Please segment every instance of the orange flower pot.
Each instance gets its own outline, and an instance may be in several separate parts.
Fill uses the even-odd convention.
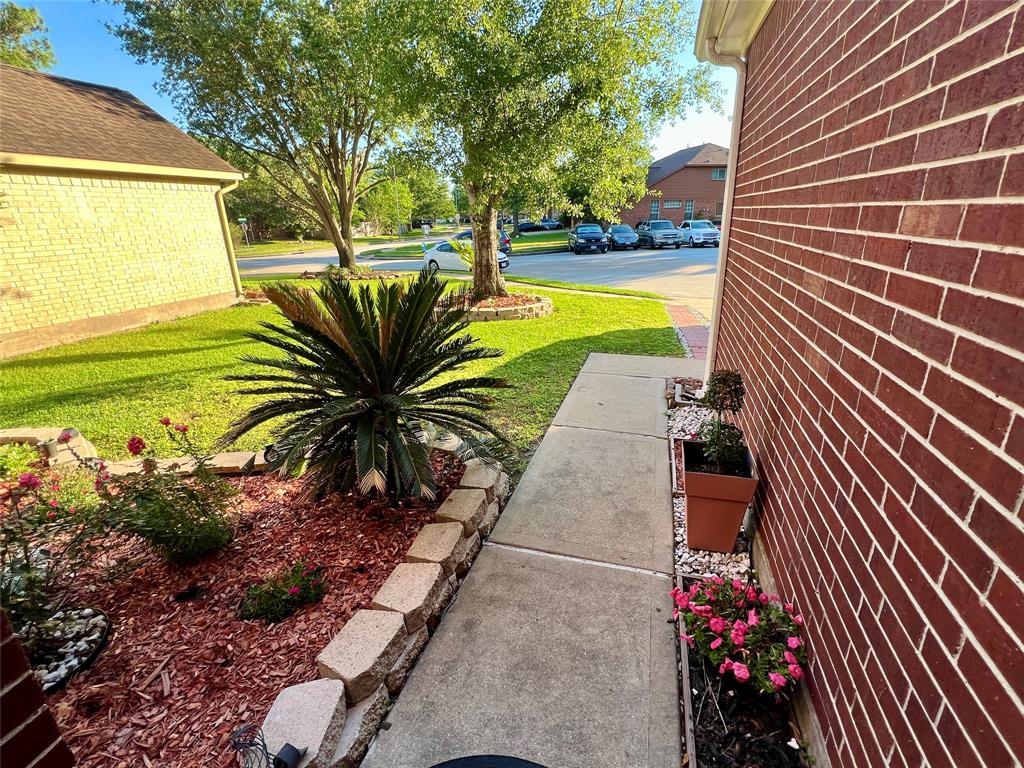
[[[746,510],[756,491],[757,481],[753,474],[753,463],[749,450],[745,449],[744,460],[749,477],[694,471],[690,468],[707,463],[701,441],[683,440],[683,475],[686,504],[686,543],[689,548],[728,553],[733,552],[738,533]]]

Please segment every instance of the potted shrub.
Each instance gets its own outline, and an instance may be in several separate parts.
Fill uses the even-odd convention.
[[[742,409],[744,394],[742,377],[737,371],[721,370],[711,374],[699,403],[715,412],[715,417],[704,422],[698,430],[699,440],[684,440],[682,455],[686,501],[686,538],[688,548],[732,552],[743,517],[756,489],[751,454],[744,444],[742,430],[723,419],[726,413],[734,415]]]

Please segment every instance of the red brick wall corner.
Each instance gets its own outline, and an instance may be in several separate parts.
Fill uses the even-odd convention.
[[[744,372],[749,396],[741,420],[759,468],[758,537],[780,588],[807,614],[812,664],[808,684],[833,766],[1018,766],[1024,753],[1024,277],[1024,3],[983,0],[953,2],[777,0],[748,53],[747,79],[716,365]]]
[[[0,611],[0,765],[4,768],[68,768],[76,763],[70,750],[61,738],[55,721],[46,705],[42,691],[32,672],[26,655],[5,614]]]

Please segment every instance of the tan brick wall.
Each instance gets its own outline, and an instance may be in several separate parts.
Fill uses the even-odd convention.
[[[0,344],[6,335],[25,333],[104,317],[203,298],[233,292],[232,278],[216,206],[217,182],[114,176],[50,174],[9,169],[0,174]]]

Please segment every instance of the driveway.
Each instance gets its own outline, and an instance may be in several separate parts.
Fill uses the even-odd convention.
[[[605,254],[573,254],[567,251],[543,254],[513,255],[507,276],[520,276],[651,291],[664,295],[674,302],[689,306],[710,318],[716,276],[718,248],[683,248],[658,250],[618,251]],[[321,270],[327,265],[337,263],[337,257],[333,249],[293,255],[239,259],[239,265],[243,278]],[[384,259],[361,255],[358,262],[377,270],[417,270],[423,265],[419,258],[396,258]]]

